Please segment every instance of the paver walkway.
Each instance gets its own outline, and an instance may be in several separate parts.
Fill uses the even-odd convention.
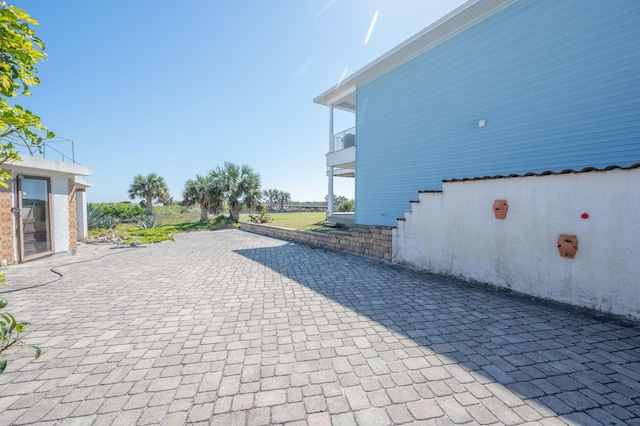
[[[52,265],[83,261],[56,268],[65,277],[50,284],[6,294],[13,314],[34,324],[25,337],[43,348],[43,356],[35,361],[25,348],[19,357],[12,355],[7,371],[0,376],[0,424],[138,425],[159,424],[264,425],[269,424],[314,425],[381,425],[420,422],[427,424],[640,424],[640,330],[637,324],[620,321],[487,288],[361,258],[234,230],[177,235],[175,241],[134,249],[111,250],[83,245],[78,257],[48,259],[8,268],[9,290],[56,279],[47,269]]]

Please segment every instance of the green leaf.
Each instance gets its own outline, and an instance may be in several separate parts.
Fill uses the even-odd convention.
[[[17,323],[14,317],[9,313],[3,313],[2,315],[8,323],[9,329],[9,333],[13,332],[17,325]]]
[[[0,309],[4,308],[8,305],[8,301],[6,299],[2,298],[0,298]]]
[[[42,351],[40,350],[42,349],[36,346],[30,346],[34,349],[35,353],[35,359],[38,359],[40,356]]]
[[[0,374],[2,374],[6,368],[7,364],[7,359],[3,359],[1,360],[0,361]]]

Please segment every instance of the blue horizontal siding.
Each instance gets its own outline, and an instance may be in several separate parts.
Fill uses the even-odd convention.
[[[640,2],[588,0],[524,0],[515,3],[385,74],[357,88],[356,122],[358,138],[356,186],[356,221],[361,224],[395,225],[395,219],[407,211],[418,190],[441,188],[444,179],[583,168],[588,166],[603,167],[613,164],[627,166],[640,161]],[[486,128],[478,128],[478,120],[486,120]]]

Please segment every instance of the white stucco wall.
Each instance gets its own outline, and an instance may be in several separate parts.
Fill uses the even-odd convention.
[[[69,207],[69,179],[73,179],[77,188],[83,188],[92,187],[91,183],[82,176],[91,176],[91,169],[85,166],[35,157],[23,157],[23,159],[8,166],[14,179],[19,175],[46,177],[51,178],[51,223],[53,227],[53,253],[66,252],[70,250]],[[86,194],[78,191],[76,206],[76,220],[78,224],[78,240],[85,239],[87,235],[86,210]],[[13,242],[14,250],[14,259],[19,260],[18,241],[15,237]],[[16,189],[14,181],[11,186],[13,206],[17,204],[15,194]],[[13,229],[16,229],[15,216],[14,217]]]
[[[413,210],[405,215],[405,221],[399,221],[393,235],[393,260],[438,273],[449,274],[509,288],[524,293],[640,319],[640,170],[632,169],[558,175],[525,177],[444,183],[443,193],[421,193],[419,203],[413,203]],[[575,234],[580,242],[575,259],[562,258],[558,253],[557,242],[559,234]],[[506,199],[509,205],[507,219],[498,221],[493,214],[493,202],[498,199]],[[590,214],[588,219],[580,218],[584,212]]]

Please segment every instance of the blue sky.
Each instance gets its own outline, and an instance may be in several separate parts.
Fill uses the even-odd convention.
[[[60,136],[74,140],[76,161],[93,169],[88,197],[91,202],[113,202],[127,200],[127,190],[135,175],[154,172],[164,177],[175,200],[180,200],[185,181],[228,161],[250,166],[261,175],[263,189],[272,188],[288,191],[296,201],[323,200],[327,192],[325,157],[328,147],[328,108],[314,104],[312,99],[414,34],[462,4],[464,0],[245,0],[224,2],[203,0],[167,1],[8,1],[22,8],[41,23],[36,32],[45,41],[48,60],[39,66],[40,86],[34,89],[32,96],[17,101],[40,116],[44,124]],[[336,179],[335,194],[353,197],[353,179]],[[353,126],[353,116],[345,113],[336,116],[335,132]],[[376,12],[378,16],[367,44],[365,40]]]

